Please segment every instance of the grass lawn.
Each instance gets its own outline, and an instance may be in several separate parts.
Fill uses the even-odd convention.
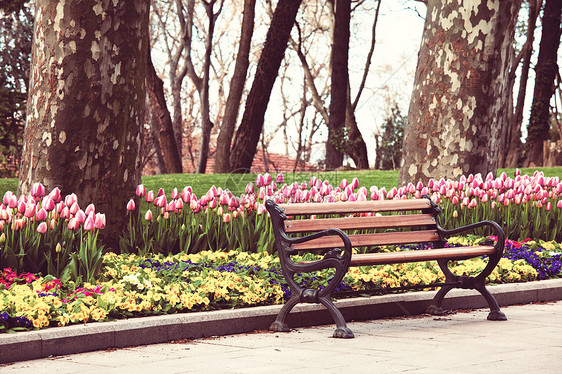
[[[145,176],[141,179],[147,190],[157,191],[161,187],[168,193],[175,187],[180,189],[186,186],[192,186],[194,193],[199,197],[207,192],[212,185],[228,189],[236,195],[243,194],[247,183],[255,180],[256,174],[168,174],[164,175]],[[306,173],[294,173],[284,174],[285,183],[308,181],[313,176],[323,180],[328,180],[331,184],[336,186],[343,179],[350,181],[354,178],[358,178],[361,186],[369,187],[374,185],[380,188],[385,186],[387,190],[397,185],[398,175],[398,170],[383,171],[377,170],[352,170],[350,171],[342,171]],[[1,178],[0,183],[0,197],[8,190],[16,192],[17,188],[17,178]],[[557,176],[562,179],[562,167],[540,168],[547,177]],[[515,169],[499,169],[498,174],[505,171],[508,176],[513,177]],[[520,169],[522,174],[531,174],[538,169],[525,168]],[[275,179],[276,174],[272,172],[272,178]],[[130,195],[133,196],[135,191],[133,190]],[[74,191],[78,196],[80,191]]]

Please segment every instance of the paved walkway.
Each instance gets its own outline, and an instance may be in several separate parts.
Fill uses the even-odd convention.
[[[354,331],[356,339],[332,339],[333,325],[298,329],[289,333],[259,332],[126,348],[106,350],[0,365],[0,373],[81,373],[137,373],[332,373],[348,372],[359,373],[535,373],[560,373],[562,369],[562,301],[503,307],[509,321],[486,321],[488,310],[482,309],[466,312],[458,312],[442,317],[427,315],[349,323],[349,327]]]

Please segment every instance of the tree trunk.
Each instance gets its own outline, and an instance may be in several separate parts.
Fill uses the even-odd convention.
[[[343,157],[347,139],[347,134],[345,129],[346,115],[346,111],[348,100],[348,59],[350,31],[349,31],[351,7],[350,0],[337,0],[335,3],[335,17],[332,49],[331,96],[328,127],[328,138],[326,144],[326,168],[331,171],[343,165]]]
[[[163,173],[182,173],[182,163],[178,145],[174,134],[171,116],[166,104],[162,79],[157,74],[153,65],[150,53],[149,51],[147,61],[147,74],[146,78],[147,86],[147,91],[152,108],[153,124],[158,126],[155,133],[160,134],[155,139],[159,144],[159,148],[161,152],[164,168]]]
[[[205,43],[205,56],[203,65],[202,84],[199,94],[201,101],[202,133],[200,141],[198,162],[197,173],[204,174],[206,171],[206,167],[209,151],[209,145],[211,136],[211,132],[214,125],[210,118],[209,85],[212,48],[212,42],[216,20],[220,12],[214,13],[213,8],[216,0],[212,0],[208,2],[203,2],[209,23]],[[221,2],[221,9],[224,2]]]
[[[523,117],[523,112],[528,78],[530,66],[530,62],[533,50],[532,45],[534,41],[534,33],[536,26],[536,21],[542,5],[542,0],[529,0],[529,13],[527,26],[526,39],[522,52],[523,56],[520,79],[514,118],[507,126],[507,133],[505,149],[505,158],[502,167],[511,168],[518,166],[519,160],[522,153],[523,147],[521,140],[521,129]]]
[[[353,107],[349,93],[349,86],[348,88],[348,93],[346,111],[346,124],[348,139],[348,141],[345,147],[346,154],[352,158],[357,169],[368,169],[369,167],[367,148],[366,144],[358,127]]]
[[[102,232],[106,244],[115,248],[126,222],[126,205],[140,180],[140,129],[144,119],[146,65],[148,45],[148,30],[149,0],[106,2],[91,0],[69,0],[63,1],[37,0],[35,4],[35,24],[27,118],[19,184],[20,193],[28,193],[34,182],[42,182],[48,190],[58,186],[63,194],[76,193],[82,206],[93,201],[97,210],[106,214],[107,226]]]
[[[252,164],[261,132],[262,132],[265,114],[274,83],[277,77],[279,68],[284,55],[291,30],[295,22],[296,15],[302,0],[279,0],[275,10],[271,24],[267,33],[266,39],[256,70],[254,81],[247,99],[243,117],[235,138],[231,153],[230,162],[232,172],[248,172]]]
[[[455,179],[464,174],[496,172],[502,127],[506,125],[507,116],[508,88],[507,80],[513,54],[514,29],[521,1],[504,1],[496,0],[485,2],[447,0],[441,2],[429,1],[417,67],[412,98],[409,110],[403,145],[403,154],[399,177],[399,185],[441,177]]]
[[[246,80],[246,77],[249,64],[249,57],[252,37],[253,35],[255,11],[255,0],[245,0],[240,42],[233,75],[231,82],[222,124],[217,140],[217,145],[214,168],[214,173],[227,173],[230,169],[230,149],[235,127],[237,120],[242,96]]]
[[[535,68],[536,72],[535,85],[528,128],[526,148],[526,165],[534,164],[536,166],[543,166],[543,141],[549,140],[550,121],[550,100],[554,92],[554,82],[558,70],[557,59],[557,53],[560,42],[561,34],[561,22],[562,0],[546,0],[544,10],[542,21],[542,33],[537,63]]]

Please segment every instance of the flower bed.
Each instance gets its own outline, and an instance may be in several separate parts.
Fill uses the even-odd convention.
[[[197,254],[141,257],[128,254],[117,255],[112,253],[105,254],[103,270],[99,281],[94,284],[86,283],[79,287],[72,281],[63,282],[51,276],[40,277],[30,274],[16,274],[8,268],[3,271],[0,280],[0,332],[8,332],[141,316],[277,304],[281,303],[291,295],[280,273],[279,261],[277,257],[262,253],[204,251]],[[560,276],[562,245],[552,242],[546,243],[526,241],[522,243],[508,242],[506,255],[487,280],[492,283],[521,282]],[[351,268],[340,286],[338,291],[371,290],[380,287],[422,285],[444,280],[436,262],[420,263]],[[479,272],[487,262],[482,259],[458,261],[453,270],[459,274]],[[314,286],[321,286],[326,277],[313,274],[309,276],[302,276],[301,282]],[[451,243],[467,244],[481,240],[476,238],[452,238]]]

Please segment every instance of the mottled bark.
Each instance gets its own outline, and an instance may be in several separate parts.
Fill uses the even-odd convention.
[[[264,118],[273,86],[277,77],[280,65],[283,58],[301,0],[279,0],[276,7],[257,66],[254,81],[247,99],[244,114],[236,135],[232,149],[230,158],[231,172],[242,172],[249,171],[256,151],[259,138],[263,128]]]
[[[231,144],[239,112],[241,100],[246,80],[246,77],[249,64],[249,57],[254,26],[255,8],[256,0],[245,0],[244,5],[243,18],[239,45],[239,49],[237,54],[233,76],[231,82],[224,115],[217,141],[214,170],[215,173],[227,173],[230,169],[230,152]]]
[[[35,24],[25,141],[20,172],[19,191],[26,194],[34,182],[43,182],[48,190],[58,186],[64,194],[76,193],[82,206],[90,202],[95,203],[97,210],[106,214],[107,226],[102,232],[108,245],[115,245],[126,221],[126,205],[140,180],[140,129],[144,119],[146,63],[148,44],[148,26],[149,0],[112,1],[78,0],[55,1],[49,0],[36,0],[35,5]]]
[[[148,52],[147,65],[147,74],[146,79],[148,96],[152,107],[153,125],[157,126],[154,132],[159,135],[155,139],[158,143],[162,157],[163,167],[162,173],[182,173],[182,166],[181,157],[174,133],[172,119],[165,100],[164,87],[164,82],[157,74],[152,62],[151,54]]]
[[[525,150],[526,165],[533,164],[537,166],[543,166],[543,141],[548,140],[550,127],[550,100],[554,92],[554,83],[556,75],[558,71],[557,58],[557,53],[560,42],[561,34],[561,22],[562,0],[546,0],[542,21],[542,32],[537,63],[535,68],[536,72],[535,85],[531,109],[531,113],[527,130],[528,134]]]
[[[346,115],[346,111],[348,100],[348,59],[350,30],[349,30],[351,11],[350,0],[337,0],[335,3],[335,18],[332,48],[331,97],[329,112],[328,132],[328,136],[326,144],[326,169],[332,170],[342,166],[344,153],[348,137],[347,131],[345,129]]]
[[[506,125],[507,116],[508,78],[513,52],[514,29],[521,1],[447,1],[429,1],[411,101],[404,138],[402,164],[399,175],[399,185],[419,181],[426,181],[430,178],[458,178],[462,174],[496,172],[502,127]]]

